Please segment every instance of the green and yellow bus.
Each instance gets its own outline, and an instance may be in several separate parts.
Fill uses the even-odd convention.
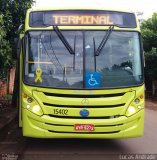
[[[19,62],[20,77],[19,82],[19,126],[22,127],[23,136],[38,138],[126,138],[142,136],[144,129],[144,75],[143,71],[144,61],[140,29],[136,15],[134,13],[125,11],[93,8],[92,9],[68,8],[51,8],[47,9],[31,9],[27,11],[24,30],[20,35],[17,51],[18,55],[16,55]]]

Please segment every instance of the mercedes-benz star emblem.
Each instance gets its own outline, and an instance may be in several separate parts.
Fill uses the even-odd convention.
[[[89,100],[86,98],[84,98],[81,103],[83,104],[81,105],[88,105],[89,104]]]

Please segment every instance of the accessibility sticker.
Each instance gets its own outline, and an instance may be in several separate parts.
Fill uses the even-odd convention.
[[[86,78],[85,83],[85,87],[88,88],[96,88],[100,87],[100,73],[95,72],[93,73],[86,73],[85,80]]]

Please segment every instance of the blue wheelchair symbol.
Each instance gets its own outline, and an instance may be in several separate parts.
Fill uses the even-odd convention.
[[[100,87],[100,74],[98,73],[86,73],[86,86],[85,84],[86,88],[96,88]]]

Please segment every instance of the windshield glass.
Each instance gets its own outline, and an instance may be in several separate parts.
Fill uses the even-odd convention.
[[[127,87],[137,85],[143,83],[143,79],[141,65],[140,47],[139,40],[139,34],[136,32],[116,31],[112,31],[112,32],[107,41],[98,56],[94,53],[100,45],[107,31],[65,31],[61,30],[62,34],[74,52],[74,54],[71,54],[58,36],[55,31],[31,31],[26,34],[26,44],[25,67],[24,80],[27,84],[35,86],[49,87],[56,88],[78,88],[83,89],[90,88],[88,89],[97,88],[97,89],[104,88],[112,88]]]

